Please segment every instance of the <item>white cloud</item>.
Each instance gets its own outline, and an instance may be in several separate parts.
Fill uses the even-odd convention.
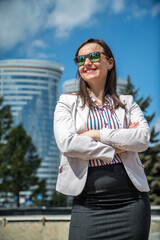
[[[159,117],[156,122],[155,125],[155,130],[160,132],[160,117]]]
[[[35,47],[45,49],[47,46],[47,44],[43,41],[41,39],[37,39],[32,42],[32,47]]]
[[[97,0],[83,0],[79,1],[71,0],[32,0],[16,0],[12,1],[8,0],[2,0],[0,3],[0,22],[4,24],[0,24],[0,48],[3,50],[9,50],[19,43],[23,42],[27,39],[32,41],[36,34],[47,29],[52,29],[56,37],[63,37],[68,35],[75,27],[82,26],[86,26],[94,24],[93,17],[94,14],[102,9],[102,6],[109,0],[101,0],[100,4]]]
[[[27,58],[38,59],[52,59],[56,57],[54,53],[46,53],[47,51],[48,46],[45,42],[40,39],[37,39],[33,41],[29,44],[26,44],[25,47],[21,48],[21,53],[22,55],[25,51],[26,52],[26,56]],[[27,52],[26,50],[27,48]]]
[[[142,18],[143,18],[148,14],[149,10],[148,8],[142,7],[139,6],[135,4],[132,8],[131,10],[133,15],[133,17],[138,19],[139,17],[139,19]]]
[[[37,51],[33,49],[27,49],[27,53],[26,57],[30,59],[34,59],[47,60],[52,59],[52,61],[55,57],[56,59],[56,55],[54,53],[52,54],[53,53],[48,53]]]
[[[119,13],[123,11],[125,7],[125,0],[100,0],[102,1],[96,0],[83,0],[79,1],[71,0],[57,0],[55,8],[54,8],[49,17],[48,20],[46,27],[55,28],[56,30],[56,37],[64,37],[68,35],[73,29],[79,26],[85,27],[90,26],[95,24],[94,14],[104,10],[106,8],[110,9],[111,8],[113,13]]]
[[[156,4],[152,7],[151,11],[151,15],[154,17],[158,15],[159,13],[160,15],[160,2]]]
[[[145,5],[145,0],[143,0],[143,4],[140,5],[138,0],[137,1],[127,0],[68,0],[22,0],[0,0],[0,49],[4,51],[9,50],[16,46],[17,44],[26,42],[28,41],[33,42],[31,48],[35,47],[46,48],[45,44],[39,40],[34,40],[39,33],[49,29],[53,31],[53,35],[58,38],[64,38],[68,36],[71,32],[73,30],[78,27],[89,27],[95,24],[98,20],[96,17],[96,13],[102,12],[106,11],[106,13],[116,14],[125,13],[132,18],[141,18],[149,14],[154,17],[160,13],[160,3],[154,5],[150,3],[150,8]]]
[[[32,38],[40,29],[41,28],[43,29],[44,24],[47,13],[47,8],[50,4],[51,3],[47,0],[39,0],[38,4],[36,4],[36,1],[14,0],[15,1],[6,0],[4,1],[0,1],[0,23],[1,21],[0,28],[0,48],[6,50],[8,50],[15,46],[18,43],[25,41],[25,39]]]
[[[111,1],[112,5],[113,12],[117,14],[121,12],[125,9],[125,0],[113,0]]]
[[[55,28],[56,30],[56,36],[59,37],[63,37],[68,35],[72,29],[78,26],[84,26],[91,25],[93,15],[100,10],[101,4],[99,4],[98,0],[83,0],[79,1],[71,0],[65,1],[67,0],[57,0],[55,8],[54,8],[49,17],[47,22],[46,27]]]

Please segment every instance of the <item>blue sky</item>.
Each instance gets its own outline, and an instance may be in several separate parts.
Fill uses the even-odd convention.
[[[130,75],[132,81],[135,86],[140,89],[140,95],[145,97],[149,96],[153,99],[149,109],[149,113],[156,112],[156,116],[153,122],[158,130],[160,130],[160,107],[158,106],[160,99],[159,88],[160,72],[160,1],[152,0],[72,0],[12,0],[0,0],[0,59],[39,59],[55,61],[63,64],[65,68],[60,84],[62,91],[62,85],[64,81],[75,77],[76,69],[73,60],[74,55],[77,48],[81,42],[90,37],[101,38],[106,41],[111,48],[116,59],[117,71],[118,77],[125,78]]]

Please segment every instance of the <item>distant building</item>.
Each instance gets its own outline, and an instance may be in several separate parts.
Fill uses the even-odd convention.
[[[121,93],[121,91],[125,88],[127,83],[127,79],[119,78],[117,80],[117,91],[120,95]]]
[[[79,90],[78,81],[75,79],[69,79],[71,80],[66,80],[63,85],[63,91],[64,93],[68,92],[77,91]],[[120,93],[121,93],[121,90],[126,86],[127,82],[127,80],[122,78],[118,78],[117,81],[117,92]]]
[[[66,80],[63,85],[63,91],[64,93],[68,92],[77,91],[79,90],[78,81],[75,79],[69,79],[71,80]]]
[[[32,140],[36,147],[40,157],[42,158],[42,162],[37,174],[41,179],[46,179],[47,185],[47,191],[48,195],[51,195],[55,186],[58,171],[59,159],[59,152],[53,134],[53,115],[55,106],[58,98],[59,86],[59,82],[64,68],[61,64],[54,62],[38,60],[0,60],[0,96],[3,96],[4,100],[4,105],[8,104],[11,105],[11,109],[14,119],[14,125],[22,123],[27,132],[32,138]]]

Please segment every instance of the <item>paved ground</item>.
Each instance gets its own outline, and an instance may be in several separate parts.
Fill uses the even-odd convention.
[[[155,232],[157,233],[152,233],[150,236],[149,240],[160,240],[160,232]]]
[[[67,240],[68,238],[69,225],[70,219],[70,215],[54,215],[56,216],[48,215],[36,215],[30,216],[8,216],[4,217],[0,216],[0,240],[35,240]],[[150,235],[149,240],[160,240],[160,218],[158,217],[152,217],[151,231]]]

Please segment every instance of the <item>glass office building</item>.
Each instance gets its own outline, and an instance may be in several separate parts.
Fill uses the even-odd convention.
[[[42,158],[42,162],[37,174],[42,179],[46,179],[47,185],[47,191],[48,195],[52,194],[55,187],[59,163],[59,151],[56,144],[53,133],[53,115],[58,96],[60,79],[64,68],[61,64],[54,62],[38,60],[0,60],[0,95],[3,96],[5,105],[7,104],[11,105],[11,109],[14,119],[14,125],[22,123],[27,132],[32,138],[32,140],[36,147],[40,157]]]

